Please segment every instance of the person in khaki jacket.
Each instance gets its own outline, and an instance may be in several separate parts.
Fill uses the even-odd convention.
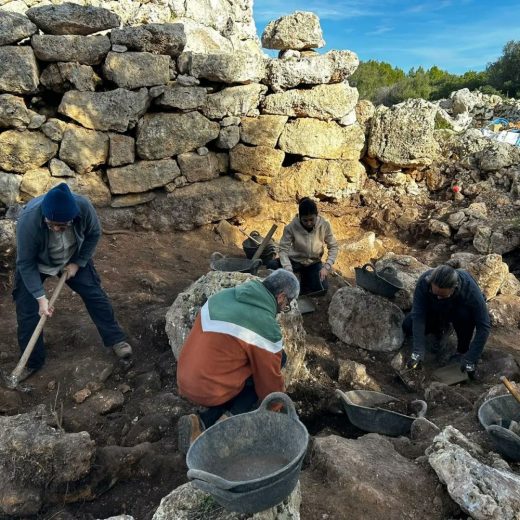
[[[319,215],[316,203],[311,199],[306,197],[301,200],[298,207],[298,213],[294,218],[284,229],[279,248],[279,259],[274,260],[268,267],[275,268],[281,267],[299,274],[301,283],[301,294],[324,294],[328,288],[327,278],[338,254],[338,245],[329,222],[323,217]],[[325,263],[321,263],[325,250],[325,245],[327,249],[327,257]]]

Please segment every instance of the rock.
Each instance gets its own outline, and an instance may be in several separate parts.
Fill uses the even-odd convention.
[[[485,220],[488,216],[487,208],[485,203],[473,203],[468,206],[464,212],[467,216],[472,218]]]
[[[479,99],[477,95],[470,92],[468,88],[463,88],[450,94],[450,98],[452,102],[451,109],[453,114],[456,115],[461,114],[465,112],[469,112],[479,103]]]
[[[441,520],[450,517],[448,513],[448,498],[444,492],[439,493],[437,489],[438,482],[428,469],[412,460],[408,460],[397,452],[388,438],[377,434],[369,434],[356,439],[346,439],[333,435],[315,438],[312,453],[314,466],[317,472],[324,476],[319,493],[326,493],[331,504],[336,503],[341,505],[338,518],[385,518],[389,520],[401,520],[405,518],[424,518]],[[363,489],[363,498],[360,502],[359,490]],[[425,501],[424,496],[439,498]]]
[[[164,159],[156,161],[139,161],[133,164],[117,168],[111,168],[107,169],[107,174],[111,192],[115,194],[138,193],[148,191],[158,187],[164,186],[173,180],[181,174],[177,162],[173,159]]]
[[[112,198],[110,206],[113,208],[122,208],[140,205],[150,202],[155,199],[157,193],[153,192],[147,192],[145,193],[130,194]]]
[[[227,38],[221,34],[215,29],[196,22],[187,18],[177,20],[182,23],[186,39],[186,44],[184,47],[184,52],[190,52],[204,54],[209,54],[218,52],[227,53],[233,52],[233,43]]]
[[[481,379],[482,383],[487,386],[492,385],[499,381],[501,376],[504,376],[511,380],[518,380],[520,373],[520,369],[513,355],[491,347],[487,347],[483,353],[478,368],[479,379]],[[517,308],[515,312],[519,312]],[[517,327],[518,321],[515,327]]]
[[[304,118],[291,121],[286,125],[279,139],[279,147],[287,153],[317,158],[334,159],[359,160],[364,147],[365,139],[364,132],[358,124],[350,127],[342,127],[335,122],[327,122],[309,118]]]
[[[342,82],[353,74],[359,65],[359,60],[356,54],[347,50],[342,51],[331,51],[327,53],[287,60],[281,59],[271,59],[267,63],[266,77],[264,81],[275,93],[303,85],[318,85]]]
[[[144,88],[135,92],[124,89],[118,89],[106,92],[86,92],[70,91],[65,93],[59,106],[58,111],[83,125],[87,128],[104,131],[112,130],[122,132],[134,127],[138,120],[146,111],[149,105],[148,89]]]
[[[16,224],[15,220],[5,218],[0,220],[0,267],[4,270],[9,271],[13,271],[16,253]],[[0,193],[4,193],[2,189]]]
[[[17,203],[19,195],[20,187],[22,179],[22,176],[4,172],[0,170],[0,203],[3,205],[8,207]]]
[[[177,158],[181,173],[190,182],[194,182],[207,181],[219,177],[219,165],[217,155],[213,152],[209,152],[207,155],[203,156],[193,152],[187,152],[189,153],[180,154]]]
[[[490,141],[483,150],[475,154],[475,158],[481,170],[485,172],[495,172],[508,167],[516,165],[520,162],[520,149],[503,142]]]
[[[148,414],[141,418],[136,424],[131,427],[124,440],[124,446],[134,446],[146,442],[156,442],[160,440],[168,430],[170,427],[170,420],[161,414]]]
[[[499,254],[500,255],[508,253],[516,249],[520,244],[520,235],[514,227],[511,229],[491,229],[490,227],[482,225],[478,225],[474,234],[473,245],[477,251],[484,254],[491,253]]]
[[[47,88],[55,92],[62,93],[69,90],[88,91],[95,91],[97,86],[101,84],[102,80],[94,71],[90,66],[77,63],[52,63],[46,67],[40,77],[41,83]]]
[[[414,420],[411,427],[410,434],[410,439],[417,441],[424,441],[431,442],[436,435],[440,433],[441,430],[433,423],[424,417],[421,417]]]
[[[492,326],[511,327],[517,327],[520,322],[520,297],[513,295],[506,295],[500,294],[491,300],[488,305],[489,312],[491,319]]]
[[[222,128],[230,126],[237,126],[241,125],[241,118],[236,116],[226,116],[220,121],[220,125]]]
[[[366,366],[351,360],[339,360],[339,369],[338,382],[343,385],[348,385],[351,389],[360,390],[371,390],[380,392],[381,388],[375,379],[368,375],[366,371]]]
[[[261,39],[263,47],[268,49],[285,50],[293,49],[300,50],[319,48],[325,45],[318,16],[311,12],[296,11],[290,15],[282,17],[269,23],[265,28]]]
[[[92,395],[92,391],[88,388],[84,388],[74,393],[72,396],[73,401],[77,404],[81,404],[82,403]]]
[[[206,101],[207,95],[207,91],[205,87],[189,86],[182,86],[177,84],[166,86],[164,93],[153,102],[160,107],[179,109],[185,111],[196,110],[202,108]]]
[[[42,133],[50,139],[55,142],[59,142],[62,140],[64,131],[65,131],[68,125],[64,121],[58,120],[60,119],[51,118],[44,123],[41,128]]]
[[[60,148],[59,158],[73,168],[77,173],[85,173],[93,170],[98,166],[106,163],[108,155],[109,145],[109,138],[107,134],[93,130],[86,129],[70,124],[64,133]]]
[[[202,225],[224,219],[229,219],[239,215],[255,215],[259,213],[261,205],[265,200],[265,192],[258,184],[250,182],[238,182],[229,177],[222,177],[211,181],[202,183],[196,183],[176,190],[168,196],[172,206],[170,210],[175,229],[186,231]],[[250,204],[253,199],[256,204]]]
[[[345,277],[353,278],[355,274],[354,268],[363,266],[379,257],[384,248],[381,240],[377,239],[375,232],[366,232],[361,235],[356,236],[340,242],[338,256],[334,265],[334,269],[339,272]]]
[[[178,74],[177,78],[176,79],[176,83],[180,86],[185,87],[189,87],[196,86],[200,84],[199,80],[193,77],[188,75]]]
[[[176,58],[180,55],[186,44],[186,34],[183,24],[179,23],[153,23],[139,26],[112,30],[110,36],[112,44],[117,45],[124,45],[130,50],[142,52],[148,52],[160,55],[166,55]]]
[[[306,161],[298,162],[288,167],[282,168],[271,184],[269,189],[272,197],[277,201],[296,201],[305,196],[324,197],[335,200],[339,200],[351,194],[359,191],[363,186],[366,179],[365,169],[359,161],[312,159]]]
[[[139,410],[143,415],[152,414],[160,414],[171,420],[175,419],[184,413],[188,406],[185,400],[178,396],[170,392],[162,392],[151,397],[143,399],[139,404]]]
[[[109,153],[108,164],[113,167],[121,166],[133,163],[135,160],[135,142],[134,137],[112,133],[109,136]]]
[[[73,3],[65,3],[61,5],[45,5],[29,9],[26,13],[27,17],[39,27],[44,33],[56,35],[88,35],[105,30],[119,27],[121,21],[119,17],[107,9],[99,7],[77,5]]]
[[[104,389],[89,398],[88,404],[90,409],[96,413],[103,415],[119,409],[124,405],[124,396],[119,390],[110,390]]]
[[[114,52],[109,52],[105,60],[103,67],[103,73],[106,79],[115,83],[118,87],[130,89],[134,89],[142,87],[150,87],[156,85],[164,85],[168,83],[170,75],[170,65],[171,57],[163,55],[157,55],[145,52],[126,52],[122,54]]]
[[[37,32],[38,28],[24,15],[3,10],[2,9],[0,19],[0,46],[11,45],[31,36]]]
[[[164,158],[194,150],[219,137],[220,125],[209,120],[196,111],[187,113],[148,113],[138,123],[136,146],[139,157],[150,160]]]
[[[371,125],[372,118],[375,112],[375,108],[374,104],[370,101],[365,99],[360,99],[357,103],[355,109],[355,113],[357,122],[365,129],[365,134],[368,135]]]
[[[39,83],[39,74],[38,67],[33,50],[29,47],[21,46],[5,46],[0,48],[0,92],[19,94],[32,94],[37,91]]]
[[[436,106],[424,100],[409,100],[389,108],[381,106],[376,109],[373,119],[368,145],[368,155],[397,168],[419,166],[429,166],[438,155],[440,149],[434,137]]]
[[[435,192],[447,187],[449,183],[447,178],[437,169],[428,169],[426,173],[426,184],[429,191]],[[457,212],[464,214],[463,212]]]
[[[263,146],[251,147],[241,144],[239,144],[230,151],[230,166],[231,170],[239,172],[246,175],[257,176],[275,177],[280,171],[285,155],[282,151]]]
[[[43,35],[34,35],[31,39],[31,44],[34,50],[34,53],[39,60],[50,62],[78,62],[85,65],[97,65],[102,61],[110,50],[111,46],[109,38],[103,35],[87,36],[65,35],[66,36]]]
[[[0,413],[8,415],[12,415],[22,410],[23,403],[20,394],[16,390],[12,390],[0,388]]]
[[[222,119],[227,116],[241,116],[256,115],[256,111],[264,95],[267,91],[267,86],[258,84],[250,84],[248,85],[242,85],[226,88],[214,94],[208,95],[205,105],[201,108],[202,113],[207,117],[211,119]]]
[[[238,143],[240,139],[240,130],[238,126],[229,126],[225,127],[222,127],[220,131],[219,136],[216,142],[216,146],[220,149],[225,150],[229,150],[235,147]]]
[[[71,169],[66,163],[58,159],[51,159],[49,166],[50,172],[53,177],[74,177],[77,173]]]
[[[0,514],[18,517],[37,514],[43,504],[44,496],[57,488],[71,484],[88,474],[94,461],[95,445],[87,432],[75,433],[65,433],[46,424],[46,420],[51,420],[45,415],[44,406],[38,406],[35,411],[19,415],[0,417]]]
[[[448,425],[434,440],[433,444],[427,451],[428,461],[443,484],[445,484],[449,494],[464,512],[477,519],[493,519],[514,520],[520,508],[520,477],[511,472],[495,469],[479,461],[476,454],[469,452],[467,446],[462,443],[470,443],[463,435],[452,427]]]
[[[241,118],[240,137],[241,141],[248,144],[258,146],[263,146],[275,148],[282,131],[288,119],[288,116],[266,115],[261,115],[257,117],[245,117]]]
[[[448,219],[448,223],[453,229],[458,230],[464,223],[467,219],[466,215],[464,211],[458,211],[456,212],[451,214]]]
[[[27,109],[24,99],[10,94],[0,94],[0,128],[9,128],[22,129],[27,127],[31,120],[31,111]]]
[[[15,130],[8,130],[0,134],[0,169],[12,172],[20,173],[24,173],[32,169],[42,166],[55,156],[58,150],[58,146],[40,132],[27,131],[25,132],[19,132]]]
[[[207,54],[187,52],[183,54],[179,60],[179,68],[182,73],[187,74],[198,79],[204,79],[215,82],[230,84],[244,84],[259,83],[265,76],[265,58],[260,54],[253,54],[242,51],[235,51],[231,53],[213,53]]]
[[[507,295],[520,296],[520,281],[513,273],[509,273],[507,278],[500,288],[500,294]]]
[[[401,347],[404,339],[404,334],[402,330],[402,323],[404,319],[404,314],[397,306],[386,299],[367,292],[357,287],[343,287],[334,294],[329,307],[329,324],[334,335],[349,345],[372,351],[385,352],[391,352]]]
[[[72,191],[89,198],[93,205],[98,207],[109,206],[111,199],[111,195],[109,190],[99,173],[95,172],[91,172],[76,176],[73,178],[67,179],[67,183]]]
[[[305,118],[314,118],[322,120],[339,120],[353,111],[358,101],[358,92],[356,88],[352,88],[345,82],[327,85],[319,85],[310,89],[296,90],[290,90],[286,92],[268,95],[263,104],[263,112],[269,114]]]
[[[24,173],[20,187],[20,191],[32,197],[36,197],[45,193],[53,186],[53,180],[57,185],[61,180],[52,177],[49,170],[46,168],[35,168],[37,169],[32,169]]]
[[[451,238],[451,230],[449,224],[436,219],[429,219],[428,224],[428,228],[431,233],[440,235],[447,238]]]
[[[471,274],[479,286],[487,300],[494,298],[498,293],[501,287],[507,280],[509,273],[509,268],[502,260],[502,256],[495,254],[482,256],[471,262],[467,267],[468,272]]]
[[[282,503],[267,510],[253,514],[241,514],[229,512],[218,505],[210,495],[195,488],[189,481],[174,490],[163,499],[151,520],[183,520],[189,518],[211,518],[215,520],[294,520],[301,518],[299,513],[301,500],[300,486],[298,482],[295,490]]]

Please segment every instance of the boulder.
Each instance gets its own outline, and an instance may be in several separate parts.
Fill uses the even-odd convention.
[[[499,294],[488,303],[488,307],[492,325],[494,326],[509,327],[517,328],[520,323],[520,297],[515,295],[509,295]],[[0,184],[1,182],[1,176],[0,178]]]
[[[101,207],[110,205],[111,198],[111,194],[100,173],[96,172],[89,172],[66,180],[67,183],[72,191],[79,194],[88,197],[94,206]],[[61,182],[62,179],[56,179],[57,182]]]
[[[296,201],[305,196],[323,197],[335,200],[339,200],[362,189],[366,178],[365,168],[359,161],[312,159],[306,161],[298,162],[288,167],[282,168],[269,187],[271,196],[277,201]]]
[[[63,93],[70,90],[87,91],[95,91],[97,86],[103,82],[90,66],[77,63],[72,63],[60,62],[50,64],[45,68],[40,77],[40,81],[46,88],[58,93]]]
[[[0,128],[8,128],[21,129],[25,128],[30,124],[32,113],[26,106],[23,98],[8,94],[0,94]]]
[[[288,119],[288,116],[266,115],[261,115],[257,117],[245,117],[241,118],[240,137],[241,141],[247,144],[258,146],[264,146],[274,148],[277,146],[278,140]]]
[[[257,277],[245,273],[212,271],[198,279],[185,291],[179,294],[166,315],[166,331],[174,355],[177,360],[185,341],[201,308],[209,297],[223,289],[233,287]],[[295,307],[291,312],[279,314],[278,318],[283,334],[284,349],[288,357],[287,368],[283,370],[285,381],[287,386],[303,377],[307,372],[304,364],[305,352],[305,332],[301,315]]]
[[[332,121],[327,122],[309,118],[291,120],[285,127],[279,139],[279,147],[287,153],[325,159],[359,160],[365,143],[365,136],[361,127],[357,124],[349,127],[343,127]]]
[[[368,390],[380,392],[382,390],[376,380],[367,373],[365,365],[356,362],[352,360],[341,360],[337,363],[339,364],[338,382],[342,385],[347,385],[347,390],[351,389],[358,390]]]
[[[16,220],[6,219],[0,219],[0,272],[3,271],[12,272],[14,267],[16,254]],[[10,401],[15,405],[18,399],[14,398],[14,401],[7,397],[6,401]],[[6,402],[7,408],[11,408],[8,402]],[[12,394],[9,390],[8,394]],[[2,409],[2,413],[6,412]]]
[[[454,115],[462,114],[466,112],[470,112],[476,105],[480,103],[480,99],[476,93],[472,93],[468,88],[464,88],[450,93],[451,106],[451,110]]]
[[[375,112],[375,108],[374,104],[370,101],[365,99],[360,99],[356,105],[355,110],[356,119],[359,124],[365,129],[365,135],[369,133],[373,116]]]
[[[127,52],[123,53],[109,52],[103,65],[103,73],[106,79],[115,83],[118,87],[130,89],[134,89],[142,87],[150,87],[156,85],[164,85],[168,83],[170,76],[170,67],[171,57],[163,55],[157,55],[145,52]]]
[[[60,148],[59,158],[73,168],[77,173],[85,173],[94,169],[98,166],[105,164],[107,160],[109,147],[109,138],[106,133],[90,130],[70,124],[64,133]]]
[[[113,208],[122,208],[135,206],[143,204],[150,202],[155,199],[157,193],[153,192],[147,192],[143,193],[135,193],[114,197],[110,205]],[[145,440],[141,441],[144,442]]]
[[[451,238],[451,229],[449,224],[445,222],[435,219],[429,219],[427,225],[428,229],[432,234],[436,234],[442,236],[446,238]]]
[[[76,121],[87,128],[104,131],[112,130],[120,132],[124,132],[135,126],[138,120],[146,111],[149,105],[149,97],[146,87],[136,92],[122,89],[104,92],[86,92],[70,91],[65,93],[57,111]]]
[[[520,296],[520,281],[513,273],[509,273],[509,274],[505,282],[501,285],[500,290],[500,294],[509,295]]]
[[[265,83],[275,92],[279,92],[302,85],[318,85],[341,82],[353,75],[359,64],[359,60],[356,54],[347,50],[342,51],[331,51],[327,53],[291,59],[272,59],[267,62]]]
[[[112,133],[109,136],[109,152],[108,165],[114,167],[121,166],[133,163],[135,160],[135,141],[134,137]]]
[[[359,97],[357,88],[350,87],[346,82],[327,85],[319,85],[310,89],[296,90],[290,90],[286,92],[272,94],[267,96],[263,104],[263,113],[269,114],[303,118],[314,118],[322,120],[339,120],[348,114],[353,112]]]
[[[493,229],[484,225],[477,225],[473,240],[473,245],[476,250],[483,254],[494,253],[500,255],[511,252],[517,248],[520,244],[520,233],[514,222],[509,228],[505,222],[501,222]]]
[[[122,29],[115,29],[111,31],[110,37],[113,45],[122,45],[133,51],[148,52],[160,55],[166,55],[176,58],[180,55],[186,44],[186,35],[184,27],[182,23],[153,23],[132,27],[125,27]]]
[[[282,17],[269,23],[265,28],[261,38],[262,46],[267,49],[286,50],[292,49],[299,50],[303,50],[323,47],[325,44],[319,19],[317,15],[311,12],[296,11],[290,15]]]
[[[335,293],[329,306],[329,323],[333,334],[346,344],[371,351],[384,352],[390,352],[400,348],[404,339],[404,334],[402,330],[402,323],[404,319],[404,314],[396,305],[384,298],[367,292],[357,287],[347,287],[340,289]]]
[[[480,169],[484,172],[496,172],[502,169],[517,165],[520,161],[520,151],[516,146],[512,146],[508,143],[490,141],[483,150],[475,154],[475,158]]]
[[[187,152],[189,153],[180,154],[177,158],[181,173],[190,182],[194,182],[207,181],[219,177],[219,164],[217,156],[214,152],[210,152],[206,155],[202,156],[194,152]]]
[[[30,131],[22,132],[14,130],[8,130],[0,134],[0,169],[12,172],[23,173],[31,169],[37,168],[43,165],[56,155],[58,149],[58,145],[50,140],[43,133]]]
[[[31,44],[34,50],[34,53],[39,60],[50,62],[77,62],[86,65],[97,65],[102,61],[110,50],[111,46],[109,38],[103,35],[87,36],[65,35],[66,36],[44,35],[34,35],[31,39]]]
[[[77,173],[69,167],[66,163],[58,159],[53,158],[50,162],[49,167],[50,172],[53,177],[74,177]]]
[[[434,137],[435,121],[437,107],[431,103],[418,99],[405,101],[390,108],[382,106],[377,108],[373,117],[368,146],[368,155],[396,168],[423,166],[428,166],[438,156],[440,149]]]
[[[239,116],[258,115],[256,110],[268,89],[265,85],[255,84],[242,85],[226,88],[216,93],[208,95],[205,104],[201,110],[204,115],[211,119],[222,119],[228,116]]]
[[[155,161],[139,161],[133,164],[117,168],[111,168],[107,169],[107,174],[111,192],[117,194],[137,193],[149,191],[155,188],[164,186],[175,179],[181,174],[177,162],[173,159],[164,159]]]
[[[62,179],[52,177],[48,168],[35,168],[37,169],[32,169],[24,173],[20,187],[21,192],[30,196],[31,197],[36,197],[45,193],[56,184],[62,181]]]
[[[204,25],[188,18],[181,18],[177,21],[182,23],[186,39],[186,43],[184,47],[184,52],[190,52],[204,54],[208,54],[220,52],[223,53],[229,53],[233,52],[233,43],[219,32],[213,28]]]
[[[31,22],[26,16],[16,13],[2,10],[0,18],[0,46],[10,45],[18,42],[33,35],[38,31],[38,27]]]
[[[63,134],[69,124],[59,119],[54,118],[50,118],[42,125],[41,129],[42,133],[50,139],[55,142],[62,142]]]
[[[136,141],[137,153],[141,158],[150,160],[168,157],[194,150],[217,138],[220,130],[220,124],[211,121],[196,111],[187,113],[148,113],[139,121]]]
[[[285,156],[284,152],[279,150],[262,146],[252,147],[241,144],[239,144],[230,151],[230,169],[246,175],[269,177],[274,177],[279,173]]]
[[[39,83],[39,72],[38,67],[33,50],[29,47],[19,46],[5,46],[0,48],[0,92],[4,92],[16,94],[32,94],[37,91]]]
[[[218,149],[225,150],[229,150],[233,148],[237,145],[240,140],[240,130],[238,126],[227,126],[225,127],[221,127],[218,139],[217,138],[216,145]]]
[[[448,426],[439,435],[435,437],[432,445],[426,452],[430,464],[454,501],[458,504],[465,513],[478,520],[516,520],[520,506],[520,477],[512,472],[501,469],[496,469],[481,461],[482,455],[480,450],[472,447],[471,442],[452,426]]]
[[[206,101],[207,95],[207,91],[205,87],[189,86],[183,86],[176,84],[166,86],[164,92],[159,97],[155,99],[154,103],[160,107],[171,108],[187,111],[196,110],[202,108]]]
[[[494,298],[498,293],[502,285],[507,281],[509,274],[509,270],[508,265],[503,262],[501,256],[496,254],[482,256],[472,261],[465,267],[475,280],[484,294],[487,301]]]
[[[11,173],[0,171],[0,203],[3,205],[8,207],[17,203],[19,195],[20,187],[22,179],[22,176]]]
[[[231,53],[212,53],[208,54],[187,52],[183,54],[179,60],[179,68],[182,73],[187,74],[198,79],[204,79],[220,83],[233,84],[242,84],[259,83],[265,76],[265,58],[260,54],[253,54],[242,51],[235,51]]]
[[[354,278],[355,274],[354,267],[360,267],[378,258],[384,250],[383,242],[376,238],[375,232],[366,232],[361,235],[355,236],[346,240],[340,241],[338,256],[334,265],[334,269],[340,273],[345,277]]]

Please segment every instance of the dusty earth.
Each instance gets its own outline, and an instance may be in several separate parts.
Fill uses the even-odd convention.
[[[162,497],[186,481],[184,460],[177,450],[175,422],[162,415],[165,392],[176,393],[175,364],[164,330],[164,316],[176,295],[208,270],[210,254],[216,249],[226,254],[242,254],[234,247],[225,247],[210,227],[187,233],[132,232],[128,234],[106,235],[102,238],[95,259],[96,266],[122,325],[134,347],[134,361],[132,366],[121,365],[102,345],[96,331],[78,297],[66,289],[57,304],[57,312],[45,329],[48,357],[46,367],[28,381],[35,389],[14,399],[0,390],[0,406],[10,408],[8,413],[21,413],[42,402],[53,413],[57,423],[68,431],[87,430],[100,446],[133,446],[142,438],[153,441],[153,447],[132,471],[129,479],[105,483],[95,500],[59,505],[42,511],[36,518],[66,520],[74,518],[88,520],[126,513],[139,520],[146,520],[152,517]],[[327,308],[334,290],[349,282],[332,276],[329,296],[316,300],[317,312],[304,317],[308,338],[307,364],[313,377],[289,391],[311,435],[334,433],[353,438],[364,434],[350,423],[333,397],[334,389],[338,387],[338,358],[351,359],[366,365],[368,373],[379,383],[383,392],[410,400],[419,396],[410,392],[396,380],[390,361],[393,355],[368,353],[342,344],[328,330]],[[498,374],[488,373],[485,380],[457,386],[449,395],[433,396],[427,416],[440,427],[450,423],[485,442],[474,412],[474,404],[483,392],[498,382]],[[313,472],[309,457],[302,476],[302,520],[343,519],[341,501],[322,492],[323,476]],[[115,411],[102,415],[83,411],[79,414],[71,395],[85,386],[85,382],[100,376],[105,380],[103,388],[122,391],[125,397],[124,404]],[[14,307],[7,287],[0,291],[0,346],[0,366],[5,370],[11,370],[18,358]],[[516,333],[502,333],[493,337],[489,344],[499,350],[489,349],[485,357],[492,365],[507,351],[515,353]],[[141,437],[135,425],[143,410],[149,411],[154,406],[156,424],[149,425],[154,433]],[[412,445],[402,449],[404,456],[417,457]],[[407,250],[420,258],[420,252]]]

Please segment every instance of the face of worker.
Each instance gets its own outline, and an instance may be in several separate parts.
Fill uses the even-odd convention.
[[[432,283],[430,287],[430,292],[440,300],[451,298],[455,292],[456,288],[441,288]]]
[[[282,292],[276,297],[277,305],[277,313],[282,313],[280,312],[286,313],[290,311],[290,305],[292,300],[288,298],[286,294]]]
[[[66,222],[59,222],[51,221],[47,219],[45,219],[45,221],[48,227],[51,231],[61,233],[65,231],[66,229],[72,225],[72,221]]]
[[[307,231],[312,231],[314,228],[316,224],[317,220],[317,215],[307,215],[303,216],[300,216],[299,218],[302,225]]]

